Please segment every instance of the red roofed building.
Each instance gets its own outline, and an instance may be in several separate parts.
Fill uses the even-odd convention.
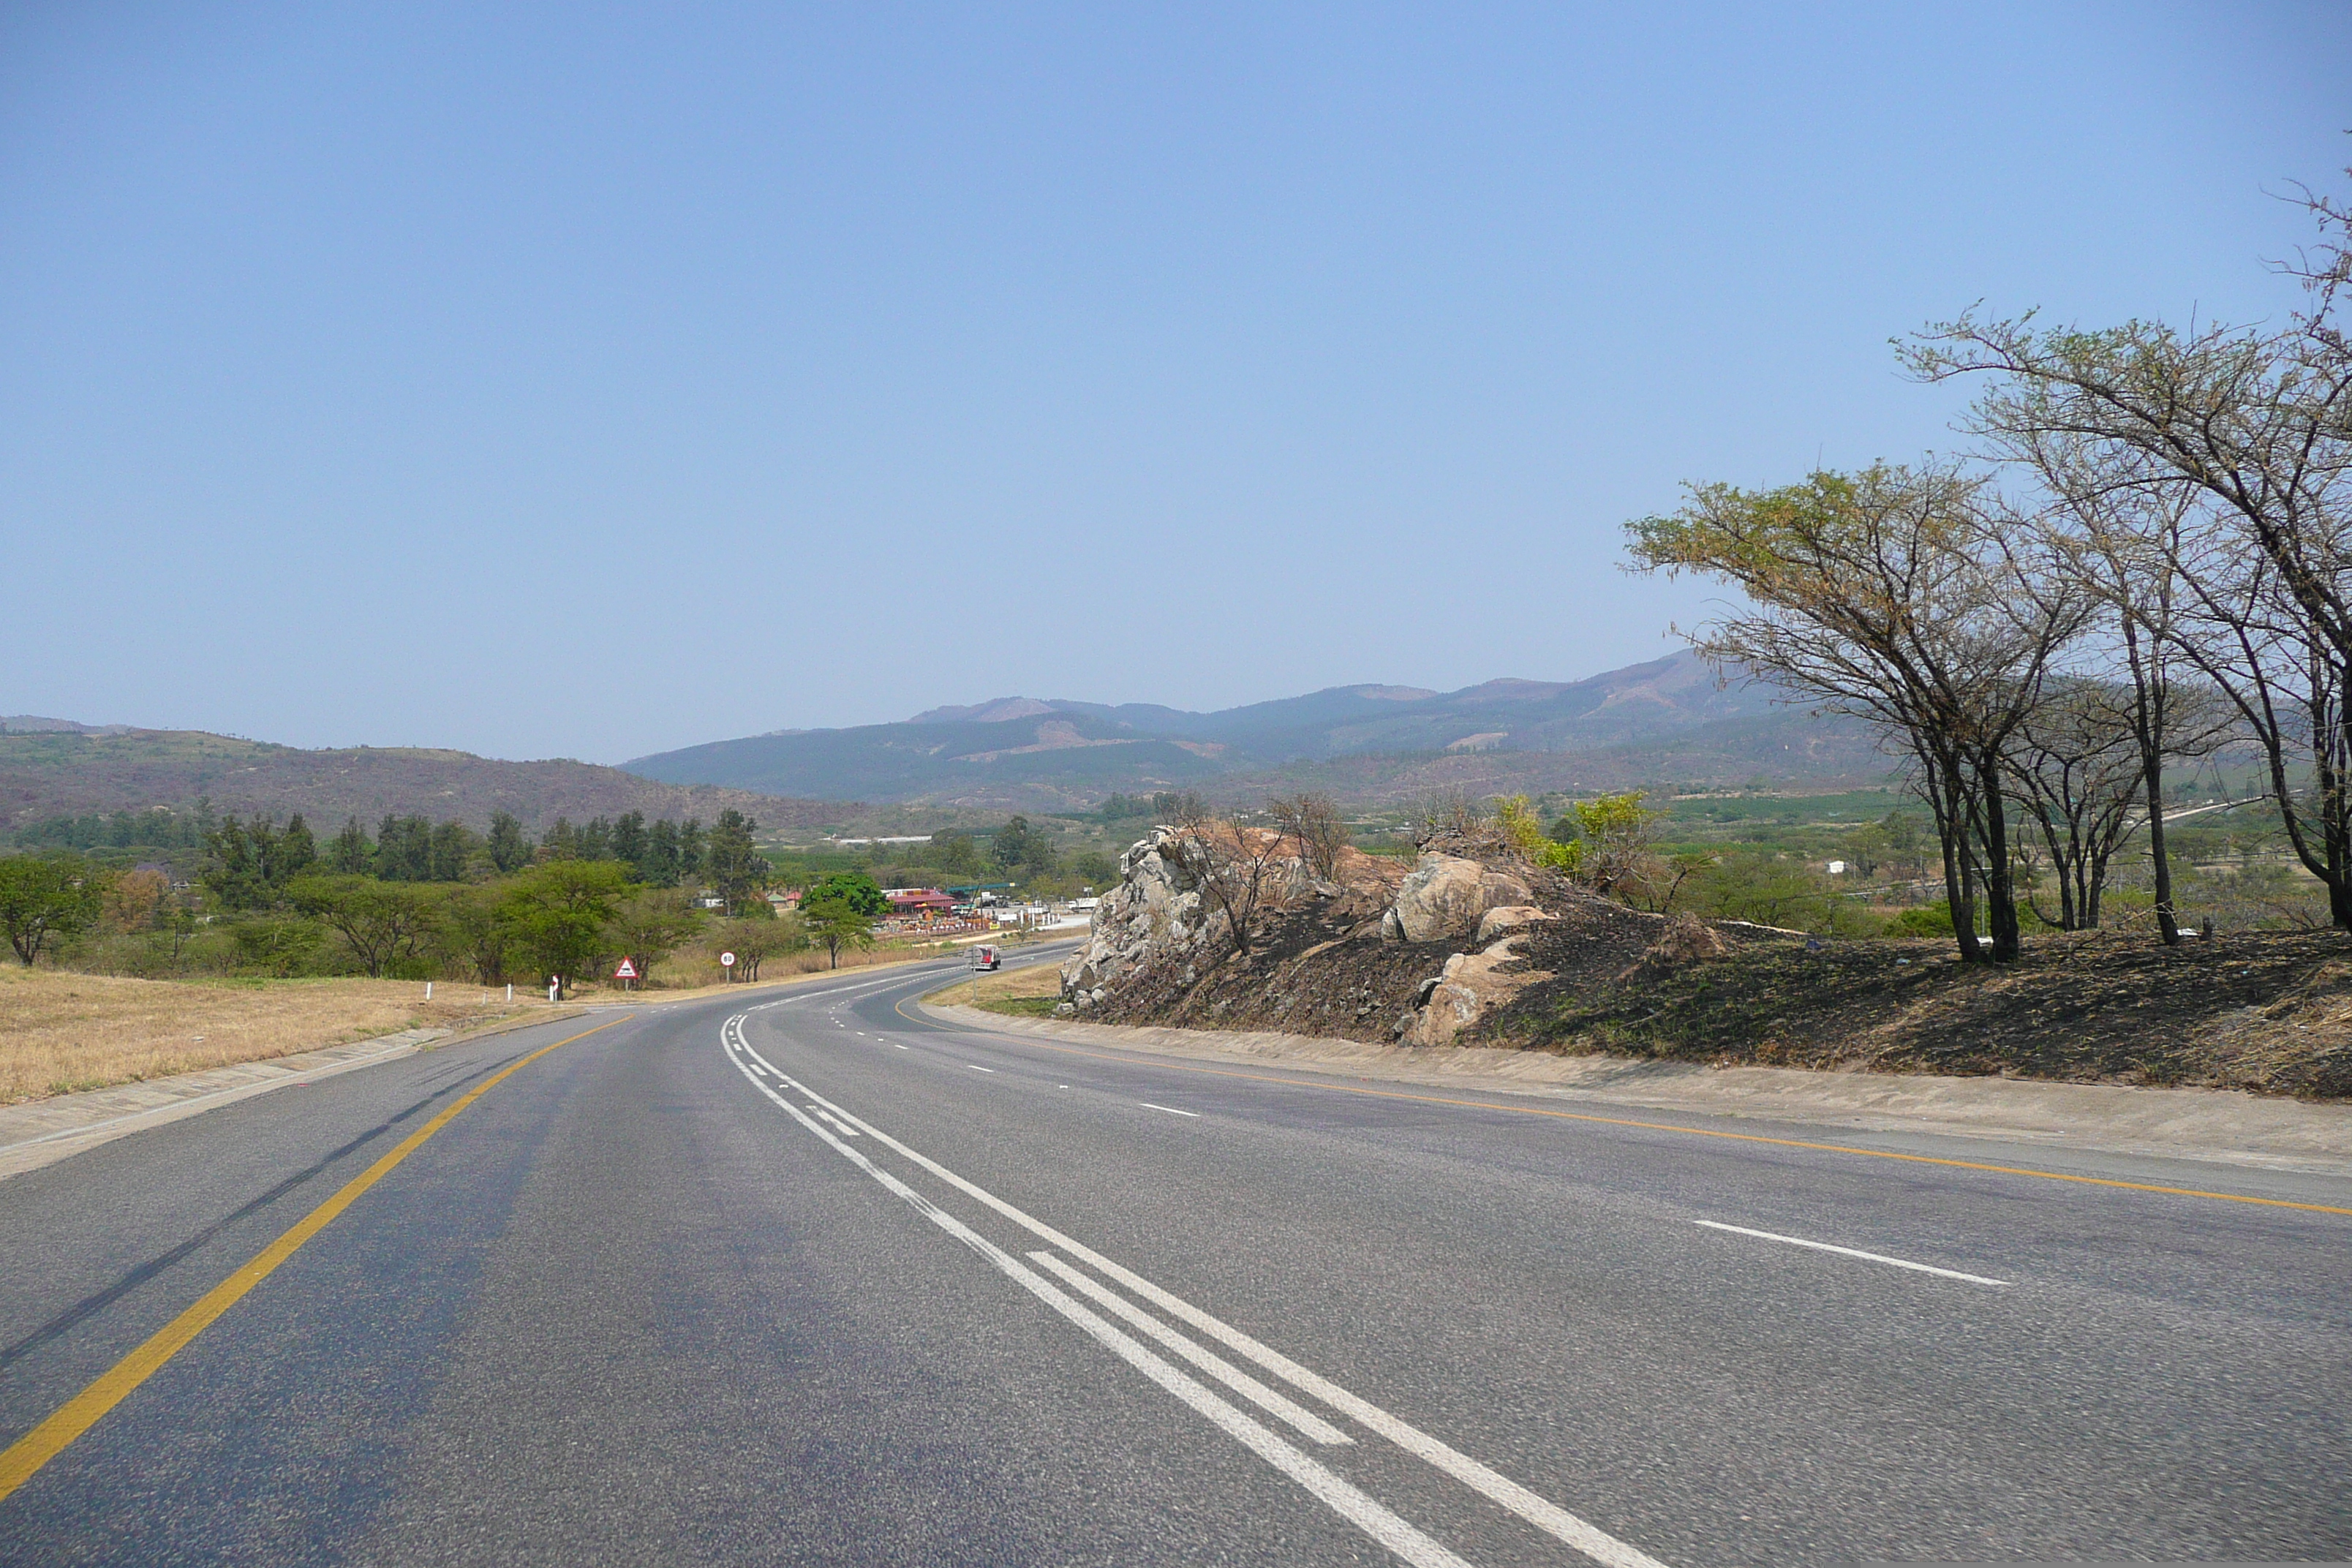
[[[901,916],[946,915],[953,910],[955,900],[943,891],[933,889],[887,889],[884,895],[890,904],[892,914]]]

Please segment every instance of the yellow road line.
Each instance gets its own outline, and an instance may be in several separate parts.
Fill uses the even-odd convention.
[[[1391,1091],[1207,1067],[1154,1062],[1171,1069],[1368,1096],[1502,1111],[1748,1142],[2180,1196],[2351,1216],[2352,1208],[2083,1175],[1753,1134],[1749,1134],[1521,1105],[1497,1104],[1400,1091]],[[1044,1049],[1129,1066],[1139,1065],[1134,1059],[1047,1044],[1026,1035],[997,1033],[996,1037],[1033,1045]]]
[[[0,1455],[0,1500],[5,1500],[122,1400],[355,1201],[462,1111],[505,1079],[551,1051],[624,1020],[614,1019],[531,1052],[470,1091],[382,1157]]]

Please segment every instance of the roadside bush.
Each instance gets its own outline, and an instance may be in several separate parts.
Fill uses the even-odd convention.
[[[280,978],[321,973],[320,959],[326,943],[326,930],[314,921],[293,915],[261,914],[238,921],[229,929],[239,971]]]

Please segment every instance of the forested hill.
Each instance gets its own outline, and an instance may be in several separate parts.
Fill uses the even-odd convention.
[[[648,818],[714,817],[730,805],[770,827],[830,825],[846,820],[860,809],[855,804],[782,797],[734,788],[667,784],[611,767],[568,761],[507,762],[454,751],[400,748],[306,750],[195,731],[130,730],[118,732],[0,732],[0,831],[15,831],[51,818],[164,807],[181,811],[206,798],[216,814],[287,816],[299,811],[323,832],[352,816],[372,825],[386,814],[461,821],[485,830],[495,811],[513,814],[527,831],[541,831],[560,816],[577,821],[641,810]]]
[[[1500,679],[1448,693],[1391,686],[1352,686],[1204,714],[1150,704],[1112,705],[1015,697],[971,706],[932,709],[901,723],[777,733],[712,743],[635,760],[623,765],[652,778],[800,794],[1034,809],[1091,805],[1109,794],[1185,787],[1250,794],[1291,782],[1331,788],[1345,798],[1367,803],[1458,785],[1483,793],[1675,783],[1707,787],[1764,776],[1777,782],[1875,780],[1889,765],[1855,725],[1820,721],[1771,688],[1720,681],[1696,657],[1684,652],[1570,683]]]

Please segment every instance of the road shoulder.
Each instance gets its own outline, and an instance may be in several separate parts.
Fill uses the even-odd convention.
[[[1265,1032],[1210,1031],[1024,1018],[965,1006],[923,1005],[922,1011],[939,1021],[974,1030],[1086,1043],[1202,1061],[1276,1066],[1380,1081],[1850,1129],[1875,1133],[1938,1134],[2322,1175],[2352,1176],[2352,1106],[2312,1103],[2227,1090],[2071,1084],[2019,1079],[1832,1072],[1752,1067],[1717,1068],[1693,1064],[1464,1047],[1418,1049]]]
[[[462,1034],[445,1028],[414,1029],[309,1051],[65,1095],[0,1109],[0,1181],[44,1166],[102,1143],[299,1082],[308,1082],[413,1055],[417,1052],[580,1016],[583,1009],[572,1008],[512,1019]]]

